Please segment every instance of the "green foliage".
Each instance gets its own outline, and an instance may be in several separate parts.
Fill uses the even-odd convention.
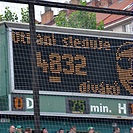
[[[67,20],[66,16],[67,18],[66,12],[62,11],[57,15],[59,16],[55,17],[55,21],[57,26],[61,26],[66,27],[68,26],[67,22],[68,24]]]
[[[3,17],[3,15],[0,15],[0,21],[2,21]]]
[[[16,13],[12,12],[11,11],[9,8],[10,7],[5,7],[5,9],[4,14],[1,14],[0,17],[0,21],[5,21],[18,22],[18,17]],[[26,8],[21,8],[21,17],[22,17],[20,21],[22,22],[29,23],[29,11],[28,7]]]
[[[5,7],[5,9],[4,14],[0,15],[0,21],[8,21],[17,22],[18,21],[18,17],[16,13],[10,11],[9,7]]]
[[[104,28],[104,22],[102,21],[98,24],[97,29],[99,30],[103,30]]]
[[[25,23],[29,23],[29,8],[28,7],[26,8],[21,8],[21,17],[22,17],[20,21],[24,23],[25,21]]]
[[[57,26],[70,27],[77,28],[90,29],[94,29],[103,30],[104,28],[104,23],[102,22],[99,23],[101,24],[97,24],[96,19],[96,14],[94,13],[82,11],[76,11],[72,12],[68,17],[66,13],[67,12],[61,11],[60,12],[58,15],[58,16],[55,17],[55,22]],[[81,5],[85,5],[87,4],[86,1],[82,1],[82,0],[80,2]]]
[[[87,4],[86,0],[80,0],[80,4],[84,6],[88,5]]]

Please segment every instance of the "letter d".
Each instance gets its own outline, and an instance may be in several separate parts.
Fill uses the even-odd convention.
[[[26,108],[29,109],[33,109],[34,105],[33,104],[33,99],[31,98],[26,98]]]

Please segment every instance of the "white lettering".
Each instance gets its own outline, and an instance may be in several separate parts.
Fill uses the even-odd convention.
[[[123,113],[126,114],[126,104],[121,105],[121,103],[118,103],[118,113],[121,114],[123,110]]]
[[[31,98],[26,98],[26,108],[29,109],[33,109],[34,105],[33,103],[33,99]]]
[[[101,102],[100,104],[100,112],[104,112],[103,111],[102,109],[104,108],[101,107],[103,107]]]
[[[108,106],[103,106],[103,112],[109,112]]]
[[[99,112],[99,107],[97,106],[91,105],[91,112]]]
[[[101,112],[108,113],[109,111],[109,110],[108,106],[101,105],[103,104],[101,102],[99,106],[97,105],[91,105],[90,108],[91,112],[100,112],[103,113]],[[110,111],[111,111],[111,110],[110,109]]]

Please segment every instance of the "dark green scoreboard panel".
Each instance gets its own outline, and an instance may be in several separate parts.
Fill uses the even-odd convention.
[[[109,118],[128,119],[132,119],[133,113],[133,104],[132,100],[121,100],[117,99],[99,98],[93,98],[81,97],[77,97],[57,96],[52,96],[40,95],[40,111],[42,115],[63,116],[68,116],[72,117],[73,116],[84,117],[105,118],[109,117]],[[9,96],[9,101],[11,101],[11,109],[9,110],[16,111],[26,111],[25,114],[25,115],[34,110],[33,97],[32,95],[27,95],[11,94],[13,95]]]
[[[72,93],[96,94],[119,95],[129,96],[133,95],[132,82],[132,57],[133,49],[132,51],[133,41],[129,40],[122,39],[110,37],[89,36],[89,34],[85,35],[73,35],[65,33],[58,33],[44,32],[38,31],[36,34],[37,38],[36,45],[36,49],[35,53],[36,57],[37,77],[37,81],[39,84],[39,90],[45,93],[45,91],[54,92],[63,92],[65,95],[65,92]],[[30,91],[32,90],[32,71],[31,67],[32,63],[31,54],[30,33],[28,31],[18,30],[12,29],[12,50],[13,64],[12,64],[14,76],[13,83],[14,81],[13,87],[14,86],[13,90]]]

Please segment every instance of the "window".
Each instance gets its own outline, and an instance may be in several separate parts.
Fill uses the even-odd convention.
[[[125,32],[132,33],[133,31],[133,25],[130,23],[123,25],[123,31]]]

